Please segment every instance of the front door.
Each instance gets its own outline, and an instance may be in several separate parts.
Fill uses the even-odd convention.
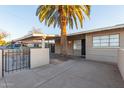
[[[55,53],[55,44],[51,44],[51,53]]]
[[[85,43],[85,39],[82,39],[81,42],[81,54],[84,58],[85,56],[86,52],[85,54],[86,50]]]

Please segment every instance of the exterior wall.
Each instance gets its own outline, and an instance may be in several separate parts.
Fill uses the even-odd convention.
[[[72,50],[70,51],[74,51],[70,54],[76,56],[81,56],[81,40],[84,39],[85,39],[85,34],[80,34],[78,35],[73,35],[68,37],[68,42],[69,40],[73,42],[71,46],[73,47],[67,49],[71,50],[70,49]],[[78,48],[75,49],[74,46],[75,42],[79,43],[77,45]]]
[[[74,43],[76,40],[80,40],[79,43],[81,43],[81,39],[85,39],[85,35],[81,34],[82,35],[68,36],[67,40],[68,38],[68,48],[67,52],[68,50],[68,55],[82,56],[81,55],[81,49],[74,49]],[[60,43],[60,39],[56,39],[55,42],[55,52],[56,54],[60,54],[60,47],[61,49]]]
[[[0,50],[0,80],[2,77],[2,50]]]
[[[81,56],[81,50],[79,49],[75,49],[74,52],[74,54],[72,55],[77,56]]]
[[[68,55],[81,56],[81,49],[74,49],[73,45],[74,47],[74,40],[70,40],[69,42],[68,40],[68,51],[67,49],[68,53],[67,51]],[[60,54],[60,50],[61,46],[60,45],[60,41],[56,41],[55,46],[55,52],[56,54]],[[79,42],[81,42],[80,40]]]
[[[97,32],[86,34],[86,59],[90,60],[94,60],[99,61],[108,62],[117,63],[118,57],[118,50],[119,48],[123,48],[124,46],[124,29],[114,29],[116,30],[106,31]],[[92,40],[93,36],[95,36],[99,35],[97,36],[102,35],[109,35],[110,34],[120,34],[120,47],[118,48],[93,48],[92,44]]]
[[[73,45],[74,41],[73,40],[69,40],[71,41],[68,41],[68,48],[67,52],[68,50],[68,55],[73,55],[74,54]]]
[[[124,81],[124,49],[120,49],[118,55],[119,55],[118,58],[118,67],[120,71],[121,75]]]
[[[56,54],[60,54],[60,46],[61,48],[60,44],[60,40],[56,39],[58,40],[55,40],[55,52]]]
[[[44,65],[49,64],[49,49],[47,48],[33,48],[31,49],[30,50],[30,67],[33,68],[39,67]]]
[[[68,48],[67,52],[68,50],[68,55],[73,55],[74,54],[73,47],[73,42],[74,44],[73,40],[69,41],[68,42]],[[60,44],[60,40],[56,40],[55,43],[55,52],[56,54],[60,54],[61,45]]]

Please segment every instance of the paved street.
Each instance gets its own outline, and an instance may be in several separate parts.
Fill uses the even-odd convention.
[[[43,66],[39,68],[29,70],[25,70],[14,72],[8,73],[5,78],[1,79],[0,82],[0,87],[12,87],[17,88],[15,87],[28,88],[33,88],[31,87],[40,88],[80,88],[93,88],[93,87],[97,88],[102,87],[102,88],[106,87],[107,88],[120,87],[124,87],[124,81],[122,81],[120,74],[116,65],[110,64],[90,61],[86,61],[81,58],[69,58],[54,56],[52,56],[51,59],[51,64]]]

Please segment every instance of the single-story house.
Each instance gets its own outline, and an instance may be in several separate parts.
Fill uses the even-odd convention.
[[[69,34],[67,35],[68,43],[68,55],[81,56],[82,56],[89,60],[102,61],[106,62],[117,63],[118,57],[118,49],[123,48],[124,48],[124,24],[120,24],[122,25],[118,25],[107,27],[96,29],[85,31]],[[48,40],[54,40],[55,42],[55,53],[60,54],[60,36],[58,35],[45,35],[45,39]],[[37,40],[41,40],[43,39],[43,35],[29,35],[16,40],[17,41],[22,41],[33,40],[33,39]]]

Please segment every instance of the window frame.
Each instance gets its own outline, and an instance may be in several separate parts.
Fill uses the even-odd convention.
[[[114,33],[116,34],[111,34],[99,35],[93,35],[92,38],[92,47],[95,48],[119,48],[120,46],[120,33]],[[108,46],[101,46],[101,38],[100,40],[100,45],[96,47],[95,45],[94,47],[94,37],[100,37],[100,38],[103,36],[108,36],[109,37],[108,40]],[[110,36],[112,35],[118,35],[118,43],[117,41],[118,45],[119,46],[110,46],[111,41],[110,43]]]
[[[109,47],[120,47],[120,34],[112,34],[110,35],[109,36]],[[118,35],[118,42],[110,42],[110,36],[113,35]],[[111,43],[118,43],[118,46],[110,46]]]

